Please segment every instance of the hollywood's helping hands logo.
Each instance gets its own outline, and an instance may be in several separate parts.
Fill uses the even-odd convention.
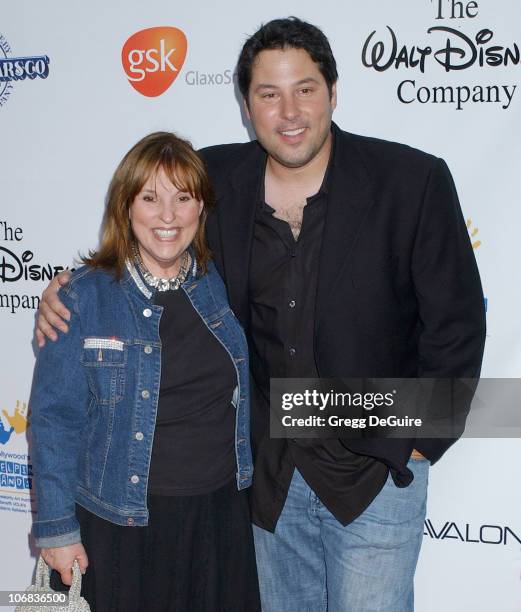
[[[475,250],[479,248],[482,244],[481,240],[479,240],[478,236],[479,230],[477,227],[473,226],[473,222],[470,218],[466,220],[466,224],[470,239],[472,244],[472,248]]]
[[[22,438],[28,428],[28,403],[18,400],[13,409],[4,408],[0,410],[0,511],[25,512],[32,512],[31,502],[32,484],[32,464],[26,450],[18,451],[8,442],[14,442],[18,438]]]
[[[15,408],[11,411],[4,409],[0,412],[0,444],[7,444],[13,434],[23,434],[27,428],[27,403],[18,401],[17,400]]]

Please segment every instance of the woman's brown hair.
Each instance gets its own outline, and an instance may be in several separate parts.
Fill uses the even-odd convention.
[[[211,253],[205,239],[205,225],[208,214],[213,207],[213,195],[205,165],[188,141],[184,140],[169,132],[155,132],[145,137],[133,146],[121,161],[114,174],[108,190],[100,244],[98,251],[90,251],[88,256],[80,258],[82,262],[91,266],[111,270],[120,278],[127,258],[132,258],[132,246],[134,239],[129,217],[129,209],[135,198],[140,192],[147,180],[161,168],[177,189],[190,193],[196,199],[203,202],[203,208],[199,220],[199,225],[192,243],[198,265],[202,271],[206,272]]]

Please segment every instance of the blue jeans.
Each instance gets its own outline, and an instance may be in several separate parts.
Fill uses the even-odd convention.
[[[414,608],[413,597],[413,579],[422,540],[426,506],[429,461],[410,459],[408,466],[414,473],[414,481],[406,488],[397,488],[390,475],[380,493],[360,516],[346,527],[342,526],[324,506],[299,473],[295,470],[285,505],[274,534],[254,525],[255,544],[263,612],[412,612]]]

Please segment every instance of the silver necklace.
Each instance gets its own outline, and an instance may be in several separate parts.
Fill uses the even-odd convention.
[[[146,267],[143,262],[136,243],[134,243],[132,247],[134,261],[145,281],[149,286],[157,289],[157,291],[162,292],[169,290],[177,290],[186,279],[187,277],[190,266],[190,256],[187,250],[183,252],[181,264],[178,274],[170,279],[153,276]]]

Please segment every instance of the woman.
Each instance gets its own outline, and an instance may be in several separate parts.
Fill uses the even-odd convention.
[[[205,221],[211,205],[210,187],[203,163],[187,142],[161,131],[147,136],[130,150],[117,168],[109,189],[101,243],[61,291],[62,300],[72,313],[69,333],[43,348],[37,360],[31,400],[35,482],[38,499],[38,518],[32,529],[46,562],[69,584],[74,558],[85,572],[82,593],[94,610],[155,611],[250,611],[260,609],[250,522],[245,489],[251,484],[252,466],[250,443],[247,347],[244,334],[229,307],[223,284],[213,265],[204,239]]]

